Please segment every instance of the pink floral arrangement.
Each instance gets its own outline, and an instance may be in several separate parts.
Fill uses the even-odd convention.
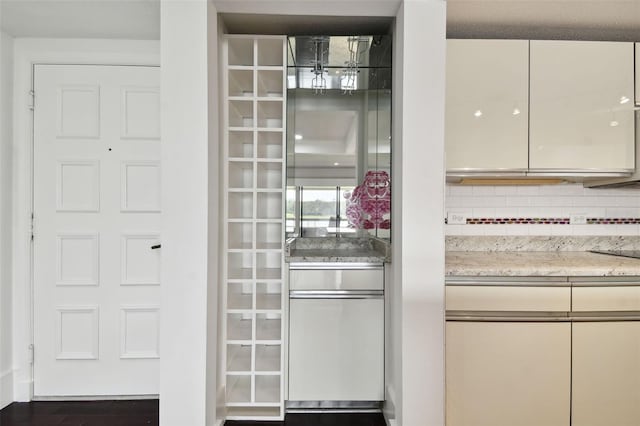
[[[391,194],[390,179],[388,173],[383,171],[368,171],[365,176],[364,181],[354,189],[351,193],[345,193],[344,196],[347,200],[347,204],[346,213],[349,225],[357,229],[390,229],[390,220],[388,216],[391,209]]]

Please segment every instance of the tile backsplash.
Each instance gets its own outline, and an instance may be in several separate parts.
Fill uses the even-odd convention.
[[[451,219],[454,215],[456,220],[450,220],[445,228],[448,235],[640,235],[640,189],[627,188],[609,189],[597,189],[583,188],[582,184],[571,184],[528,186],[467,186],[447,184],[446,191],[446,215]]]

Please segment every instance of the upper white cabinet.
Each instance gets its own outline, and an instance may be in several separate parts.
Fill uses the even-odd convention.
[[[447,40],[446,124],[445,129],[447,170],[451,171],[478,170],[527,170],[528,163],[528,40]]]
[[[535,171],[598,171],[602,172],[631,171],[634,167],[634,114],[633,110],[634,86],[633,43],[566,41],[530,41],[530,157],[529,168]]]

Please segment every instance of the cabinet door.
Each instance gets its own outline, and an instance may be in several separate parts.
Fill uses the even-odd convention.
[[[446,127],[445,133],[446,145],[447,170],[453,172],[468,169],[493,170],[525,170],[528,165],[528,40],[447,40]]]
[[[572,426],[637,426],[640,422],[640,322],[589,322],[573,324],[573,372],[572,395]]]
[[[450,322],[446,323],[446,410],[447,426],[568,426],[570,421],[570,357],[571,327],[569,323]]]
[[[289,374],[289,400],[296,401],[380,401],[384,399],[384,301],[381,297],[368,299],[291,299],[290,307]]]
[[[633,43],[568,41],[530,41],[530,168],[534,170],[555,170],[628,171],[634,168],[634,129],[633,108],[634,84]]]

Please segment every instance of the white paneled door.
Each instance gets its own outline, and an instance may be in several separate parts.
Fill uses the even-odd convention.
[[[34,396],[92,396],[153,395],[158,393],[159,357],[159,322],[160,250],[156,246],[160,244],[160,115],[159,68],[134,66],[54,65],[36,65],[34,75],[35,108],[34,118]]]

